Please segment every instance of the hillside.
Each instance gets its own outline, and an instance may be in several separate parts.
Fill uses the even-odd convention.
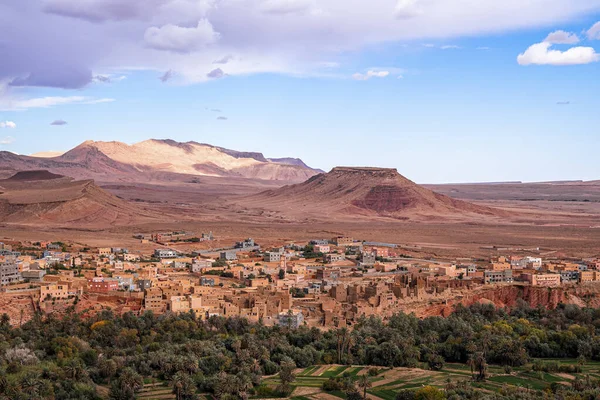
[[[433,192],[418,185],[399,174],[396,169],[345,167],[338,167],[327,173],[319,174],[300,184],[290,185],[277,189],[267,191],[240,199],[239,204],[248,207],[258,207],[298,218],[307,217],[320,218],[343,219],[361,216],[366,217],[379,217],[399,219],[413,219],[458,220],[468,218],[497,217],[506,215],[505,211],[473,204]]]
[[[227,176],[269,180],[278,180],[290,182],[297,182],[302,181],[318,173],[304,165],[295,165],[268,161],[261,153],[241,152],[194,142],[181,143],[171,140],[157,140],[153,139],[130,145],[119,142],[85,142],[73,150],[64,154],[61,159],[68,158],[72,152],[80,152],[87,149],[94,149],[117,162],[135,167],[138,171],[147,172],[167,172],[192,175],[223,177]]]
[[[27,171],[18,173],[8,179],[0,180],[0,222],[16,224],[40,224],[44,226],[59,226],[100,228],[115,225],[126,225],[136,222],[153,220],[158,216],[154,213],[145,210],[120,199],[106,192],[97,186],[92,180],[76,181],[71,178],[53,174],[47,171]]]

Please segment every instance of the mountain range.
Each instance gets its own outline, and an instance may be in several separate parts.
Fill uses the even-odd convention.
[[[119,142],[86,141],[74,148],[62,154],[46,153],[30,156],[25,156],[7,152],[0,152],[0,174],[6,178],[19,171],[34,170],[43,170],[77,179],[93,179],[103,182],[189,181],[195,177],[234,177],[288,183],[301,182],[323,171],[308,167],[302,160],[291,158],[281,158],[267,159],[263,154],[255,152],[243,152],[195,142],[182,143],[171,140],[161,140],[151,139],[131,145]]]

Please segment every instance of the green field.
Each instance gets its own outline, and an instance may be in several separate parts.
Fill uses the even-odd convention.
[[[473,382],[470,367],[464,364],[447,363],[441,371],[433,371],[420,368],[411,369],[403,368],[380,368],[377,376],[369,378],[372,386],[368,391],[371,397],[384,400],[394,400],[397,393],[401,390],[419,389],[425,386],[431,386],[443,389],[450,383],[467,382],[474,387],[486,391],[498,391],[510,387],[529,390],[544,390],[554,383],[569,385],[575,378],[600,377],[600,362],[587,362],[581,366],[581,373],[566,373],[534,371],[531,364],[511,369],[511,373],[507,374],[502,366],[489,366],[487,379],[482,382]],[[357,379],[359,375],[365,374],[370,367],[362,366],[319,365],[310,367],[297,371],[297,377],[292,386],[297,390],[303,390],[302,394],[293,398],[299,400],[317,400],[322,390],[322,384],[330,379]],[[576,359],[565,359],[563,360],[541,360],[545,361],[556,361],[562,367],[579,365]],[[279,382],[276,376],[265,380],[265,384],[275,387]],[[341,391],[331,391],[326,394],[345,399],[345,394]]]

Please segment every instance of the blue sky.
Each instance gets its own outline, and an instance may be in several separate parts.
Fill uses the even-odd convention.
[[[338,165],[395,167],[404,175],[420,183],[500,181],[519,180],[600,179],[600,158],[595,154],[600,144],[600,62],[600,41],[592,27],[600,20],[600,2],[574,1],[582,7],[537,20],[533,9],[530,24],[525,17],[516,27],[511,21],[487,31],[471,21],[472,15],[463,16],[464,26],[447,25],[448,34],[433,32],[379,32],[371,26],[358,26],[377,37],[357,44],[353,33],[342,33],[328,44],[322,38],[311,54],[309,50],[319,25],[281,33],[290,40],[291,50],[275,39],[248,39],[251,44],[225,43],[217,50],[226,33],[211,33],[206,50],[196,47],[206,27],[184,24],[184,39],[156,37],[138,49],[134,60],[115,44],[103,59],[89,49],[73,51],[73,66],[79,65],[78,53],[91,74],[88,82],[71,81],[69,63],[46,75],[20,61],[3,73],[0,66],[0,121],[6,122],[0,130],[0,149],[23,154],[71,148],[86,140],[116,140],[131,143],[153,138],[203,142],[239,150],[260,151],[268,157],[298,156],[310,165],[327,170]],[[49,24],[65,19],[83,29],[112,31],[110,41],[128,37],[140,21],[125,26],[121,16],[107,16],[101,7],[104,0],[85,0],[98,9],[98,14],[74,15],[67,0],[47,0],[40,10],[11,10],[23,18],[29,14]],[[395,8],[416,19],[436,16],[435,0],[423,3],[400,0]],[[230,55],[234,61],[218,64],[200,59],[206,51]],[[29,42],[19,47],[23,59],[35,58],[36,49]],[[218,28],[225,16],[208,14],[216,32],[227,32],[228,27]],[[172,22],[154,22],[157,36]],[[205,78],[218,67],[224,74],[219,79]],[[0,32],[16,29],[0,18]],[[164,58],[152,58],[170,46]],[[51,58],[38,60],[38,64],[55,62]],[[66,125],[50,125],[55,120],[64,120]],[[171,71],[165,83],[158,78]],[[549,33],[563,31],[549,40]],[[276,24],[273,33],[284,28]],[[185,40],[193,32],[192,42]]]

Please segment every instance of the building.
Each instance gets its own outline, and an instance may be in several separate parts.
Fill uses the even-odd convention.
[[[576,271],[566,270],[567,271],[562,271],[560,272],[561,282],[566,283],[570,283],[577,282],[579,281],[579,277],[580,271]]]
[[[316,253],[329,253],[330,251],[330,246],[328,245],[314,245],[313,247],[313,251]]]
[[[317,269],[316,276],[317,280],[338,280],[341,276],[341,269],[338,267],[328,267],[326,268],[322,267]]]
[[[493,271],[500,271],[509,270],[513,267],[512,266],[510,263],[506,262],[493,262],[489,264],[489,269]]]
[[[144,309],[147,310],[152,311],[157,314],[161,314],[165,312],[167,307],[167,302],[163,298],[163,293],[162,288],[155,287],[144,290]]]
[[[521,260],[521,264],[522,268],[527,269],[533,269],[538,270],[542,268],[542,260],[541,258],[531,257],[527,256],[529,257],[525,257]]]
[[[143,291],[152,287],[152,280],[148,279],[138,279],[136,282],[136,284],[137,288],[141,291]]]
[[[228,261],[237,259],[237,251],[235,250],[228,250],[220,252],[220,259]]]
[[[99,248],[98,250],[98,254],[101,256],[107,256],[111,254],[112,254],[112,252],[111,248]]]
[[[140,256],[139,255],[124,253],[123,256],[123,260],[129,262],[135,262],[140,260]]]
[[[235,247],[235,248],[242,249],[251,249],[257,246],[252,238],[249,238],[241,242],[236,242]]]
[[[213,260],[203,259],[194,259],[190,267],[190,272],[195,273],[201,273],[204,269],[212,267]]]
[[[325,255],[325,260],[327,263],[331,263],[343,261],[345,260],[345,254],[331,253]]]
[[[93,278],[88,280],[88,291],[93,292],[97,292],[106,293],[110,291],[115,291],[119,289],[119,279],[103,278]]]
[[[69,288],[67,284],[56,283],[58,284],[52,284],[42,285],[40,288],[40,301],[59,300],[69,299]]]
[[[171,232],[155,233],[151,235],[151,240],[158,243],[162,243],[178,241],[189,239],[193,236],[193,232],[179,231],[173,231]]]
[[[218,279],[217,277],[213,277],[203,276],[200,280],[200,285],[203,286],[208,286],[213,287],[218,283]]]
[[[301,311],[295,312],[291,310],[289,312],[285,312],[279,313],[278,318],[278,325],[296,329],[297,328],[303,325],[304,321],[304,317]]]
[[[361,258],[361,266],[374,266],[376,262],[376,255],[375,253],[367,252],[363,252]]]
[[[510,269],[503,270],[490,270],[484,271],[484,284],[508,283],[512,283],[513,279],[512,270]]]
[[[31,282],[40,282],[46,273],[46,271],[38,268],[39,269],[32,269],[25,271],[21,272],[21,275],[23,279],[28,281]]]
[[[522,274],[526,281],[530,282],[532,286],[555,287],[561,285],[561,274]]]
[[[22,281],[22,277],[20,271],[19,273],[19,268],[18,264],[14,261],[5,261],[0,263],[0,285],[5,285]]]
[[[349,237],[339,236],[332,240],[335,245],[338,246],[350,246],[354,244],[354,242],[353,238]]]
[[[154,256],[161,259],[166,258],[174,258],[178,257],[178,252],[174,250],[166,249],[156,249],[154,252]]]
[[[579,283],[590,282],[595,281],[597,272],[595,271],[580,271],[579,276]]]
[[[267,262],[280,262],[282,257],[282,253],[278,252],[266,252],[264,256],[264,261]]]
[[[315,240],[311,240],[309,243],[314,246],[315,245],[329,245],[329,241],[325,239],[313,239]]]

